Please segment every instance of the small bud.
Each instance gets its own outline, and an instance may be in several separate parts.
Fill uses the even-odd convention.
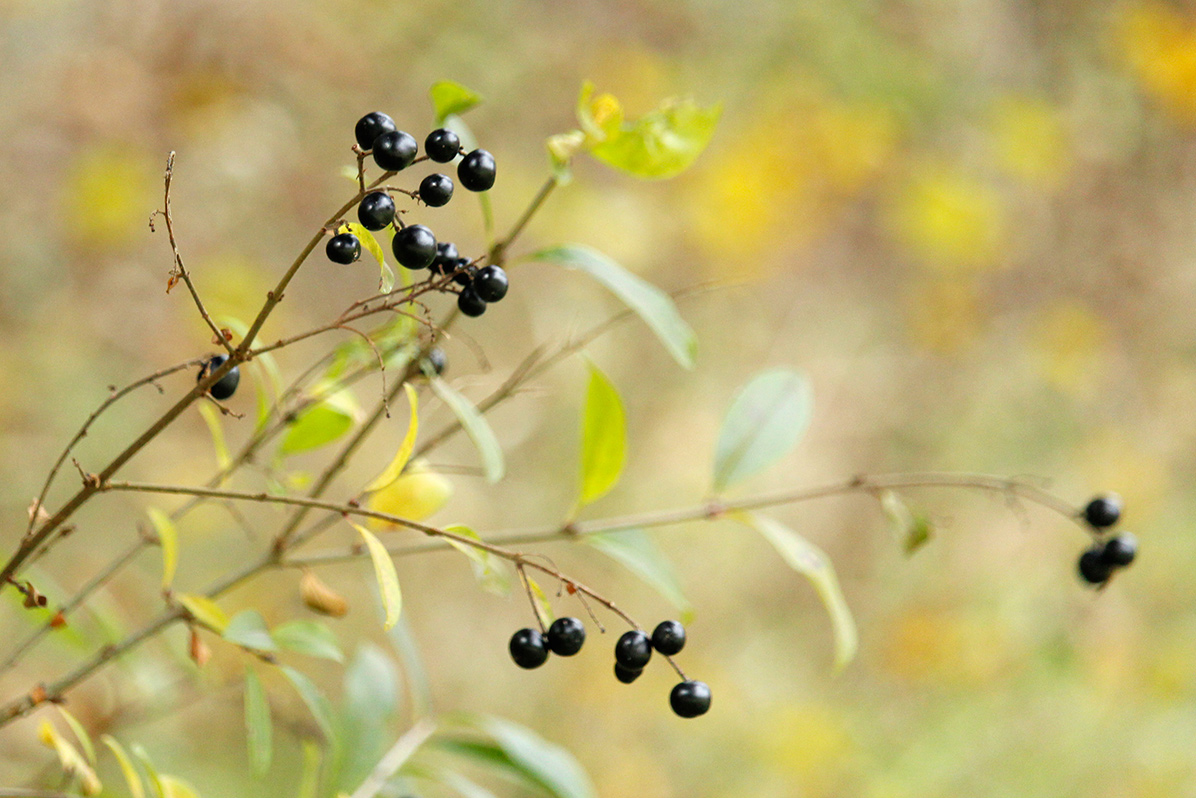
[[[348,613],[348,603],[345,598],[331,589],[316,576],[314,572],[309,570],[304,572],[300,582],[300,591],[305,604],[314,611],[334,617],[342,617]]]
[[[192,628],[191,633],[189,649],[190,658],[201,668],[208,662],[211,656],[211,650],[201,637],[196,629]]]
[[[67,626],[67,622],[62,611],[58,611],[52,618],[49,623],[50,628],[57,629]]]

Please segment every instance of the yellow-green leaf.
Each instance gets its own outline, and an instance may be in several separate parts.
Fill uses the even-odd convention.
[[[806,577],[814,587],[827,610],[832,624],[835,654],[834,659],[836,671],[842,668],[854,658],[858,645],[858,637],[854,620],[843,596],[831,561],[823,551],[788,527],[772,518],[758,514],[745,512],[732,515],[735,519],[759,532],[774,547],[789,566]]]
[[[114,738],[108,735],[103,735],[100,739],[112,752],[116,758],[130,791],[131,798],[145,798],[142,780],[135,766],[121,744]]]
[[[328,626],[318,621],[307,619],[296,619],[276,626],[271,631],[271,635],[278,647],[286,650],[340,662],[344,662],[344,656],[335,636]]]
[[[164,798],[199,798],[199,795],[193,787],[188,783],[174,776],[163,774],[160,779]]]
[[[60,705],[55,706],[64,720],[68,725],[78,740],[89,763],[94,767],[96,764],[96,753],[95,748],[90,736],[79,721],[68,711]]]
[[[623,565],[636,574],[682,612],[682,621],[686,622],[692,616],[693,608],[683,592],[671,564],[650,536],[640,528],[620,531],[582,536],[582,540]]]
[[[177,529],[167,514],[155,507],[147,508],[147,514],[154,528],[160,544],[163,562],[162,585],[163,591],[169,591],[176,571],[178,559],[178,534]]]
[[[502,478],[505,468],[502,450],[490,426],[472,402],[449,386],[446,382],[438,377],[430,376],[429,382],[434,392],[450,409],[460,422],[462,427],[475,445],[482,459],[483,471],[488,482],[494,483]]]
[[[253,609],[247,609],[241,611],[231,618],[222,633],[222,637],[226,640],[242,647],[258,651],[277,651],[277,646],[269,630],[261,613]]]
[[[357,523],[349,522],[361,534],[368,548],[374,567],[385,610],[384,629],[390,629],[395,625],[401,613],[402,599],[400,586],[391,556],[384,546],[372,532]]]
[[[545,622],[550,623],[555,617],[551,602],[546,594],[537,582],[531,576],[525,576],[528,586]]]
[[[447,542],[470,559],[475,576],[485,589],[498,595],[507,595],[510,591],[510,574],[506,561],[486,550],[449,538]],[[461,525],[445,526],[445,531],[481,542],[480,536],[471,528]]]
[[[479,104],[483,98],[479,95],[461,84],[446,79],[433,84],[428,92],[434,111],[437,125],[441,125],[448,116],[462,114]]]
[[[279,448],[280,455],[291,455],[311,450],[329,444],[350,430],[360,413],[360,407],[351,391],[344,389],[331,394],[301,412],[290,426]]]
[[[297,794],[297,798],[317,798],[319,787],[319,775],[323,757],[321,747],[313,740],[304,738],[302,746],[303,763],[299,788]]]
[[[229,619],[226,613],[211,599],[197,594],[176,594],[175,598],[195,620],[218,634],[223,634],[229,623]]]
[[[264,775],[269,769],[273,751],[273,729],[269,703],[259,677],[252,668],[247,668],[245,679],[244,708],[249,759],[256,774]]]
[[[209,430],[213,443],[218,467],[222,470],[226,469],[231,462],[230,456],[219,415],[217,411],[208,403],[199,403],[197,407]]]
[[[648,179],[663,179],[673,177],[688,168],[709,143],[721,113],[721,104],[702,108],[689,98],[665,100],[658,108],[633,122],[623,123],[619,132],[608,132],[604,140],[589,151],[592,156],[608,165],[637,177]]]
[[[410,406],[410,420],[405,436],[397,452],[387,468],[365,487],[365,491],[372,492],[387,487],[399,478],[407,464],[413,450],[418,432],[418,397],[416,389],[408,382],[404,386]]]
[[[599,369],[591,364],[589,381],[582,425],[581,482],[580,505],[589,504],[609,492],[619,480],[625,462],[626,429],[623,405],[616,388]]]
[[[283,673],[294,686],[330,745],[337,745],[338,737],[332,709],[329,700],[309,678],[301,672],[291,666],[282,666]]]
[[[890,490],[882,491],[880,500],[883,511],[888,518],[893,531],[901,540],[904,552],[907,556],[913,554],[930,540],[933,535],[933,525],[925,513],[913,511],[898,494]]]
[[[166,798],[165,790],[162,778],[143,747],[138,744],[133,744],[132,749],[133,755],[137,758],[146,772],[152,795],[156,798]]]
[[[790,450],[803,435],[811,420],[813,401],[811,387],[804,375],[785,369],[775,369],[757,375],[739,391],[725,417],[716,446],[714,473],[714,491],[719,492],[771,465]]]
[[[441,510],[453,494],[453,484],[443,475],[428,470],[424,463],[417,461],[410,464],[406,472],[387,487],[370,494],[366,505],[370,510],[413,521],[423,521]],[[394,529],[400,527],[378,519],[369,519],[370,526],[381,529]]]
[[[395,275],[386,262],[384,250],[373,233],[359,223],[347,222],[341,228],[347,228],[349,232],[356,236],[363,246],[376,260],[380,269],[380,293],[388,293],[394,288]]]
[[[84,795],[91,796],[97,795],[102,791],[102,786],[94,770],[73,745],[63,738],[48,721],[42,721],[39,731],[39,737],[44,744],[54,749],[58,755],[63,772],[68,775],[78,778]]]

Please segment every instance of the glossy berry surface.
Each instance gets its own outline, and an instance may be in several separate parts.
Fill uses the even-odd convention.
[[[458,296],[458,307],[461,312],[470,317],[477,317],[482,315],[486,311],[487,303],[478,296],[471,286],[466,286]]]
[[[331,237],[326,246],[326,253],[329,260],[341,264],[351,264],[359,259],[361,252],[361,244],[357,237],[350,233],[342,233]]]
[[[496,165],[493,157],[488,151],[477,149],[467,154],[458,166],[458,177],[462,186],[471,191],[480,192],[488,190],[494,185],[496,173]]]
[[[1100,558],[1103,563],[1115,567],[1124,567],[1129,565],[1134,561],[1137,550],[1137,539],[1133,534],[1123,532],[1107,541],[1102,548]]]
[[[425,151],[431,160],[440,163],[449,163],[460,153],[460,140],[456,133],[444,128],[432,131],[425,140]]]
[[[400,171],[411,165],[417,154],[418,144],[412,136],[404,131],[392,130],[379,136],[373,144],[373,157],[378,167],[388,171]]]
[[[393,199],[384,192],[372,192],[362,199],[358,209],[359,222],[367,229],[375,231],[383,229],[393,221],[395,214],[395,207]]]
[[[614,668],[614,672],[617,679],[624,684],[629,684],[635,681],[642,673],[642,669],[636,668],[627,668],[620,663],[616,662]]]
[[[238,386],[240,377],[239,366],[235,366],[209,388],[209,393],[215,400],[226,400],[234,394]],[[227,355],[217,355],[210,359],[205,369],[201,370],[197,381],[202,379],[221,367],[227,360]]]
[[[426,177],[421,181],[418,191],[420,199],[427,205],[433,207],[440,207],[448,203],[453,194],[454,184],[448,176],[437,172]]]
[[[453,281],[465,287],[471,285],[478,271],[476,266],[470,265],[470,261],[465,258],[459,258],[451,269],[454,273]]]
[[[1111,493],[1095,497],[1084,508],[1083,515],[1088,524],[1097,529],[1107,528],[1116,524],[1120,518],[1122,510],[1122,499],[1116,494]]]
[[[670,704],[675,714],[684,718],[693,718],[706,713],[710,707],[711,699],[711,692],[708,686],[704,682],[691,680],[679,683],[672,690],[670,696]]]
[[[363,150],[370,150],[373,146],[375,140],[382,134],[397,130],[392,117],[380,112],[371,112],[360,119],[355,126],[355,136],[358,146]]]
[[[438,242],[436,255],[429,267],[433,273],[441,276],[451,273],[456,267],[456,262],[459,258],[459,254],[454,243],[450,242]]]
[[[586,637],[585,629],[581,621],[574,617],[563,617],[555,620],[549,628],[547,638],[548,647],[552,652],[561,656],[571,656],[577,654],[581,649]]]
[[[657,625],[652,634],[651,641],[654,648],[663,655],[670,656],[677,654],[682,650],[686,642],[686,632],[681,623],[673,620],[666,620]]]
[[[1102,557],[1103,547],[1097,546],[1084,551],[1078,562],[1078,570],[1082,579],[1090,585],[1100,585],[1106,582],[1112,574],[1113,566],[1103,561]]]
[[[435,347],[430,350],[425,359],[427,363],[436,375],[441,375],[447,367],[447,356],[441,348]]]
[[[512,637],[509,644],[509,649],[512,659],[520,668],[533,669],[538,667],[546,661],[549,651],[541,632],[530,628],[518,630]]]
[[[508,280],[505,270],[496,265],[488,265],[479,270],[473,279],[473,285],[479,296],[488,302],[496,302],[502,299],[508,293]]]
[[[615,658],[617,663],[631,670],[639,670],[648,664],[652,654],[652,645],[648,636],[640,631],[635,630],[624,633],[618,640],[615,647]]]
[[[410,225],[397,231],[392,242],[392,250],[397,261],[403,266],[409,269],[420,269],[428,267],[433,261],[437,254],[437,242],[434,235],[430,229],[422,225]]]

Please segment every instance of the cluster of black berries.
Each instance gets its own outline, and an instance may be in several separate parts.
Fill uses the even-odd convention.
[[[507,276],[501,266],[491,265],[478,269],[468,258],[460,258],[453,243],[438,242],[432,230],[421,224],[405,225],[397,215],[394,199],[386,189],[365,194],[358,206],[358,220],[367,230],[378,231],[394,224],[397,228],[392,243],[394,256],[401,266],[413,270],[430,268],[435,275],[451,275],[460,288],[457,307],[468,316],[481,316],[488,303],[501,300],[506,294],[508,286]],[[378,167],[391,173],[402,171],[417,161],[418,144],[410,134],[397,129],[393,120],[381,112],[371,112],[357,122],[355,136],[360,151],[370,153]],[[495,184],[496,166],[493,156],[481,148],[465,153],[456,134],[444,127],[429,134],[423,143],[426,158],[438,163],[450,163],[463,155],[457,166],[457,179],[468,191],[486,192]],[[448,204],[454,192],[454,181],[445,174],[435,173],[424,178],[412,196],[431,208]],[[361,243],[353,233],[343,232],[332,236],[326,247],[326,253],[333,262],[347,264],[355,262],[361,256]]]
[[[235,366],[209,387],[208,392],[212,398],[223,401],[231,397],[238,387],[240,374],[239,366]],[[201,365],[197,378],[197,382],[201,381],[209,374],[220,368],[227,360],[227,356],[222,354],[213,356]]]
[[[650,636],[638,629],[624,633],[616,643],[614,674],[621,683],[630,684],[638,678],[650,660],[654,650],[665,656],[673,656],[681,651],[686,641],[686,634],[683,626],[677,621],[668,620],[660,623]],[[550,652],[563,656],[571,656],[580,652],[586,636],[584,625],[578,618],[566,617],[555,620],[544,634],[534,628],[524,628],[514,633],[508,645],[514,663],[525,669],[534,669],[544,664]],[[711,691],[703,681],[686,680],[676,685],[670,693],[670,704],[676,714],[687,719],[707,713],[711,700]]]
[[[1106,539],[1099,539],[1089,548],[1082,553],[1078,562],[1078,568],[1081,578],[1089,584],[1099,586],[1105,584],[1117,570],[1126,567],[1134,561],[1137,551],[1137,538],[1128,532],[1121,532]],[[1085,507],[1083,513],[1084,520],[1099,534],[1103,535],[1105,531],[1117,524],[1121,517],[1122,501],[1116,494],[1106,494],[1092,499]]]

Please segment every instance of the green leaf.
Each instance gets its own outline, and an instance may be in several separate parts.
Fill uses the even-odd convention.
[[[623,404],[615,387],[599,369],[592,364],[582,424],[581,490],[579,504],[583,506],[600,498],[610,491],[618,481],[625,463],[626,428]]]
[[[162,587],[163,591],[169,591],[176,571],[178,559],[178,533],[176,527],[167,514],[155,507],[148,507],[147,514],[154,528],[160,544],[163,562]]]
[[[380,293],[388,293],[394,288],[395,276],[393,271],[386,263],[384,250],[374,234],[360,223],[346,222],[341,226],[358,238],[362,245],[376,260],[380,269],[380,284],[379,289]]]
[[[529,575],[525,575],[527,585],[538,608],[546,623],[551,623],[555,617],[555,613],[549,598],[539,584]]]
[[[93,767],[96,765],[96,753],[94,745],[90,736],[79,721],[68,711],[60,705],[55,705],[61,716],[68,725],[79,742],[88,761]]]
[[[414,448],[418,431],[418,395],[415,389],[409,382],[404,385],[410,408],[410,421],[404,438],[394,457],[385,470],[363,489],[367,492],[372,492],[385,488],[399,478],[405,468]]]
[[[488,592],[504,596],[510,594],[511,584],[511,575],[507,562],[488,551],[448,538],[447,542],[470,559],[475,577]],[[445,531],[475,540],[481,541],[480,536],[471,528],[461,525],[445,526]]]
[[[299,619],[286,622],[275,627],[271,633],[279,648],[315,657],[331,660],[339,663],[344,661],[344,656],[334,634],[326,624],[315,620]]]
[[[502,450],[491,428],[472,402],[452,388],[441,377],[429,376],[429,382],[434,392],[449,408],[459,421],[479,452],[486,480],[492,484],[503,478],[505,467]]]
[[[884,490],[880,496],[881,506],[890,523],[892,529],[902,542],[904,552],[908,557],[930,541],[934,532],[933,525],[926,514],[912,511],[899,495],[890,490]]]
[[[779,369],[759,374],[738,392],[726,416],[717,442],[714,470],[714,489],[716,493],[766,468],[789,451],[798,441],[808,426],[812,415],[812,392],[806,377],[788,370]]]
[[[672,299],[660,289],[628,271],[604,254],[584,245],[570,244],[542,249],[531,256],[533,260],[554,262],[567,268],[583,271],[612,291],[625,304],[645,321],[679,365],[686,369],[694,368],[697,349],[697,341],[693,331],[681,317]]]
[[[199,798],[197,791],[188,783],[174,776],[163,774],[161,777],[161,784],[163,791],[164,798]]]
[[[469,741],[460,739],[465,745],[453,745],[450,737],[450,749],[459,754],[469,755],[480,763],[509,770],[556,798],[596,798],[596,793],[591,781],[579,763],[567,750],[540,737],[529,729],[504,719],[486,716],[469,716],[464,721],[470,726],[487,735],[495,743],[495,748]]]
[[[302,745],[303,762],[299,787],[296,798],[318,798],[320,776],[320,772],[323,756],[321,748],[314,740],[304,739]]]
[[[199,403],[197,407],[209,430],[215,451],[218,468],[223,471],[230,465],[231,459],[223,431],[222,424],[219,417],[219,413],[208,403]]]
[[[660,107],[633,122],[623,124],[620,130],[592,148],[589,153],[601,162],[637,177],[647,179],[663,179],[672,177],[687,169],[708,145],[721,113],[721,104],[702,108],[689,98],[673,98],[662,103]]]
[[[349,522],[361,535],[367,545],[374,567],[376,577],[385,610],[384,629],[390,629],[395,625],[401,613],[402,599],[400,586],[391,555],[374,534],[364,527],[353,522]]]
[[[692,606],[683,593],[672,566],[650,536],[640,528],[617,532],[587,535],[580,539],[619,562],[637,575],[683,613],[683,622],[692,616]]]
[[[475,92],[456,82],[447,80],[435,82],[431,87],[429,93],[435,115],[437,125],[441,125],[449,115],[461,115],[479,104],[483,98]]]
[[[42,742],[56,751],[64,775],[78,779],[84,796],[97,796],[102,790],[102,785],[93,768],[70,742],[61,736],[49,721],[43,720],[37,732]]]
[[[332,708],[327,698],[311,680],[301,672],[290,666],[282,666],[281,670],[295,688],[329,743],[335,743],[338,739],[333,718]]]
[[[216,603],[206,596],[194,594],[177,594],[173,597],[184,607],[194,620],[219,634],[223,633],[229,622],[228,616]]]
[[[857,631],[853,617],[842,594],[832,563],[824,552],[791,529],[772,518],[752,513],[736,513],[732,517],[754,529],[773,545],[789,566],[806,577],[814,587],[827,610],[832,624],[835,651],[834,660],[836,670],[840,670],[854,658],[858,645]]]
[[[102,735],[100,741],[110,749],[116,758],[130,791],[131,798],[146,798],[141,777],[136,768],[123,747],[116,739],[108,735]]]
[[[388,632],[388,636],[398,655],[406,681],[411,693],[413,714],[416,718],[432,714],[432,693],[426,668],[417,643],[405,619],[401,618],[398,624]]]
[[[262,616],[257,610],[247,609],[236,614],[228,623],[222,634],[223,638],[228,641],[246,648],[259,651],[277,651],[277,646]]]
[[[358,648],[344,674],[343,704],[339,728],[342,742],[331,770],[333,776],[332,785],[347,790],[355,789],[377,764],[388,743],[393,741],[389,726],[398,714],[400,703],[399,674],[393,660],[380,648],[370,643],[365,643]]]
[[[353,394],[345,389],[331,394],[302,412],[289,427],[279,449],[280,455],[292,455],[317,448],[332,442],[350,430],[359,415],[360,408]]]
[[[256,774],[260,776],[265,774],[269,769],[273,751],[273,729],[269,703],[259,678],[253,668],[246,669],[244,704],[248,751],[251,763]]]
[[[138,744],[132,744],[131,749],[133,754],[141,764],[146,773],[150,787],[151,793],[155,798],[165,798],[165,792],[162,780],[156,768],[152,762],[144,748]]]

